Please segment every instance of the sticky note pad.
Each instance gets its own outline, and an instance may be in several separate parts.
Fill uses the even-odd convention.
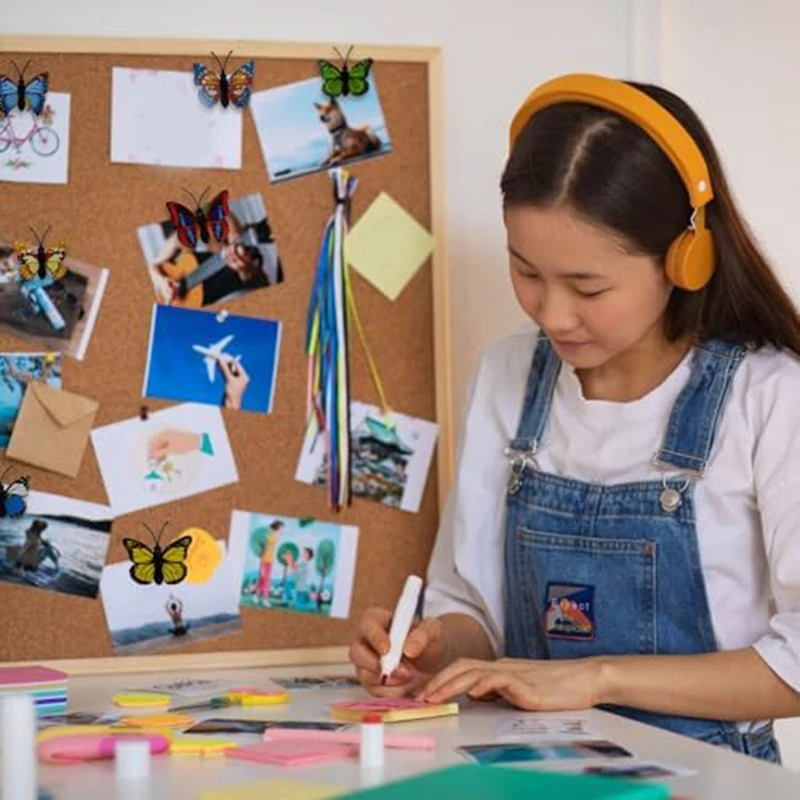
[[[208,757],[211,756],[223,755],[226,751],[238,747],[237,743],[229,740],[215,739],[210,739],[203,737],[185,737],[174,739],[170,744],[169,751],[171,755],[187,755]]]
[[[143,692],[116,693],[112,698],[112,702],[116,705],[122,707],[164,707],[169,705],[171,701],[170,695],[159,693]]]
[[[539,800],[668,800],[670,794],[667,787],[651,783],[639,783],[620,779],[508,768],[499,766],[458,765],[369,789],[342,794],[341,798],[356,798],[360,800],[418,800],[422,798],[457,798],[461,800],[484,800],[488,798],[535,798]]]
[[[434,244],[433,237],[415,218],[386,193],[382,192],[352,227],[345,240],[345,252],[348,263],[360,274],[391,300],[395,300],[408,282],[431,254]]]
[[[162,727],[184,727],[194,724],[194,719],[190,716],[174,713],[168,713],[136,716],[128,716],[121,719],[123,725],[140,728],[145,727],[161,728]]]
[[[341,796],[342,788],[333,785],[315,784],[276,779],[261,781],[218,789],[210,789],[203,792],[199,800],[264,800],[264,798],[280,798],[280,800],[323,800]]]
[[[386,698],[360,701],[350,701],[335,703],[330,706],[332,719],[350,722],[358,722],[367,714],[380,716],[385,723],[416,720],[458,714],[460,709],[457,703],[432,704],[402,698],[390,699]]]
[[[325,742],[303,741],[279,741],[267,740],[254,744],[244,746],[228,751],[226,755],[231,758],[287,766],[304,766],[346,759],[358,756],[358,746],[354,745]]]

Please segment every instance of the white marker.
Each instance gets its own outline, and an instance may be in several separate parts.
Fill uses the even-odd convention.
[[[385,683],[399,665],[402,658],[403,648],[415,615],[419,596],[423,583],[421,578],[411,574],[406,581],[393,616],[389,633],[390,649],[381,659],[381,683]]]
[[[2,797],[11,800],[36,800],[37,790],[36,736],[35,705],[32,696],[24,693],[4,696],[2,703]]]

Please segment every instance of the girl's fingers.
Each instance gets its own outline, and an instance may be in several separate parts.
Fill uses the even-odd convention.
[[[422,690],[418,699],[429,700],[440,691],[441,687],[445,685],[462,674],[477,668],[488,668],[490,663],[474,659],[458,659],[435,675]]]
[[[485,668],[480,667],[476,667],[461,672],[453,677],[448,681],[438,686],[435,691],[426,693],[425,700],[431,703],[441,703],[459,695],[464,693],[468,693],[476,684],[487,676],[488,672]]]
[[[362,618],[359,628],[359,634],[380,656],[389,651],[389,639],[387,631],[391,620],[391,612],[385,609],[374,608],[367,611]]]

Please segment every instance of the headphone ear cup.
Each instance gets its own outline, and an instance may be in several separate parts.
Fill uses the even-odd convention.
[[[716,256],[713,238],[709,230],[705,229],[693,231],[689,230],[679,235],[673,242],[668,251],[665,262],[665,271],[670,282],[677,287],[689,291],[696,291],[703,288],[708,282],[713,274],[715,267]]]

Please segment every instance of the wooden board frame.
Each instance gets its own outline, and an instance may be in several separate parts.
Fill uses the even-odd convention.
[[[431,232],[434,238],[432,272],[436,413],[439,430],[437,449],[439,502],[440,513],[446,501],[453,475],[455,452],[453,417],[449,271],[447,265],[442,55],[439,47],[428,47],[355,43],[360,51],[369,53],[373,58],[426,64],[428,77]],[[1,35],[0,51],[79,54],[157,55],[184,55],[224,48],[235,50],[238,56],[293,59],[318,58],[330,51],[331,43],[268,42],[243,39],[195,39]],[[279,650],[226,651],[188,654],[52,660],[41,662],[74,674],[105,674],[139,672],[165,672],[174,670],[247,668],[307,664],[339,664],[347,660],[347,647],[323,647]]]

